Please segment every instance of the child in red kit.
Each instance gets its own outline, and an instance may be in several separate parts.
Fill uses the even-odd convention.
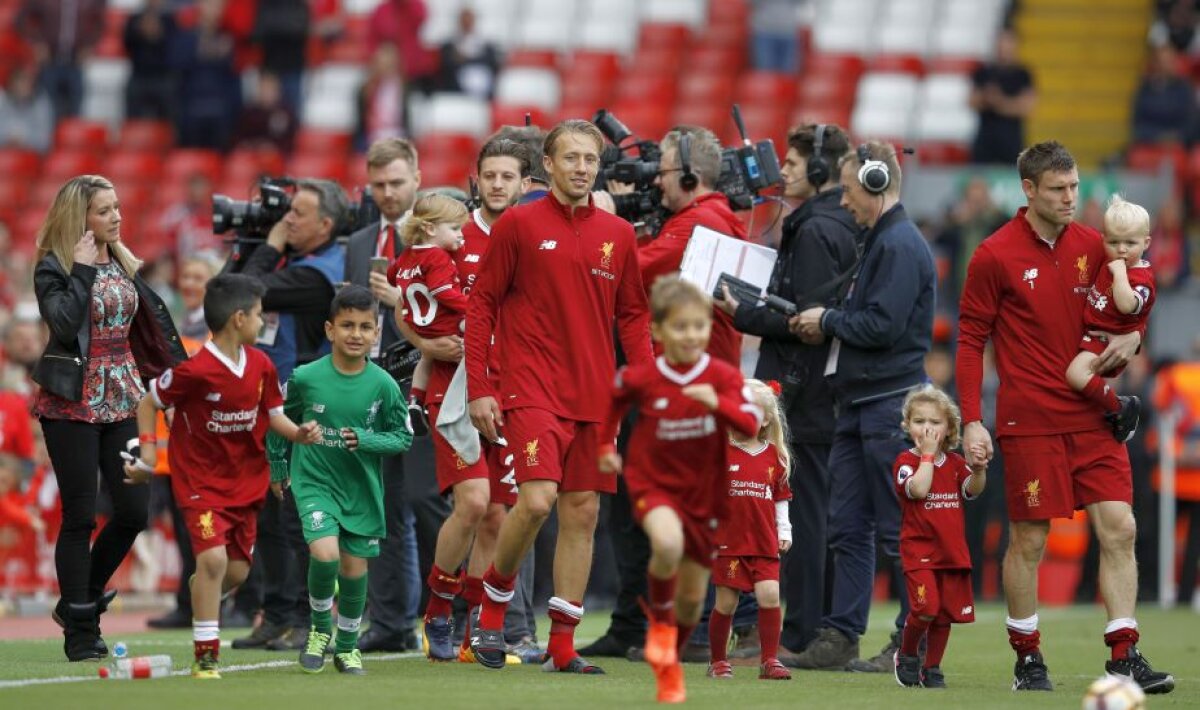
[[[264,444],[267,429],[295,443],[311,444],[322,436],[314,421],[297,426],[283,412],[283,399],[274,365],[263,352],[252,347],[262,326],[262,285],[257,279],[236,273],[215,277],[205,286],[204,317],[213,336],[198,353],[153,381],[137,410],[140,452],[123,455],[128,483],[148,482],[157,461],[157,411],[174,407],[169,455],[173,493],[185,519],[196,559],[196,572],[192,579],[194,661],[191,675],[201,679],[219,679],[219,609],[222,595],[243,582],[249,571],[257,530],[258,513],[269,485],[279,498],[283,490],[271,482]]]
[[[792,496],[787,483],[790,467],[786,421],[781,415],[777,389],[757,380],[746,380],[753,399],[765,414],[756,436],[747,436],[730,431],[727,453],[726,511],[717,534],[718,554],[712,565],[712,576],[716,591],[715,605],[709,620],[711,660],[707,675],[714,678],[733,678],[732,668],[726,656],[733,617],[741,592],[754,592],[759,608],[758,616],[761,651],[760,679],[789,680],[792,676],[777,658],[782,620],[780,605],[780,555],[792,546],[788,502]]]
[[[663,354],[651,362],[624,368],[617,373],[612,405],[598,440],[612,443],[623,415],[632,405],[638,408],[638,419],[631,436],[624,471],[634,516],[650,540],[648,616],[650,620],[644,653],[657,678],[659,702],[683,702],[686,697],[679,654],[699,619],[709,580],[709,569],[717,551],[714,535],[725,504],[725,473],[729,431],[752,437],[759,431],[763,416],[738,369],[706,354],[712,326],[712,301],[698,287],[676,277],[662,277],[651,290],[652,337],[663,345]],[[600,445],[599,468],[606,473],[622,471],[623,462],[611,443]]]
[[[960,444],[961,416],[957,405],[942,391],[929,387],[912,391],[903,403],[903,427],[917,445],[901,453],[894,464],[894,480],[902,511],[900,550],[910,607],[895,660],[895,678],[900,685],[908,687],[945,688],[945,681],[940,665],[948,640],[951,623],[971,623],[974,619],[970,556],[966,543],[962,501],[976,498],[986,485],[986,467],[969,468],[964,458],[951,450]],[[923,666],[918,653],[918,646],[923,637],[927,646]]]
[[[1114,196],[1105,212],[1103,242],[1108,263],[1106,268],[1101,268],[1088,293],[1084,317],[1086,330],[1120,334],[1144,330],[1156,296],[1154,275],[1149,263],[1141,258],[1151,241],[1149,215],[1143,207]],[[1118,397],[1104,379],[1119,376],[1125,367],[1098,372],[1093,372],[1093,365],[1108,344],[1106,340],[1085,334],[1080,344],[1080,350],[1067,369],[1066,378],[1071,387],[1102,408],[1113,429],[1114,437],[1121,442],[1128,441],[1136,430],[1140,414],[1140,401],[1136,396]]]

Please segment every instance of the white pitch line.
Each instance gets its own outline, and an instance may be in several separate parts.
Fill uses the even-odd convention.
[[[62,676],[47,678],[37,678],[0,681],[0,689],[15,688],[43,685],[62,684],[91,681],[105,680],[96,675],[86,676]],[[281,659],[256,663],[237,664],[220,667],[221,674],[272,668],[295,666],[297,661]],[[416,652],[407,653],[368,655],[363,657],[363,661],[384,661],[423,657],[424,654]],[[171,676],[190,676],[190,669],[185,668],[172,670]]]

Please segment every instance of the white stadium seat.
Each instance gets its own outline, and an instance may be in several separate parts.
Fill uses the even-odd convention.
[[[978,114],[966,107],[951,109],[928,106],[922,108],[917,117],[914,128],[917,139],[921,141],[939,141],[969,144],[973,139],[978,125]]]
[[[517,106],[536,106],[551,113],[559,108],[561,93],[559,74],[551,69],[532,67],[514,67],[503,69],[498,77],[495,98],[497,102]]]
[[[382,0],[343,0],[343,9],[349,14],[361,15],[371,13]]]
[[[972,87],[970,77],[964,74],[945,73],[943,74],[932,74],[926,77],[920,88],[920,102],[922,106],[952,109],[968,107],[970,93]]]
[[[688,25],[695,29],[699,29],[705,24],[708,13],[708,3],[704,0],[646,0],[643,6],[642,20],[647,22],[666,23],[679,23]]]
[[[817,50],[824,53],[855,54],[868,54],[873,50],[872,33],[860,26],[848,25],[837,25],[817,24],[813,30],[813,41]]]
[[[515,47],[524,49],[564,51],[571,46],[573,38],[572,34],[574,29],[573,23],[562,18],[537,18],[524,21],[516,26],[517,34],[517,41]]]
[[[635,18],[629,15],[615,15],[608,18],[599,18],[583,23],[577,41],[578,48],[592,50],[612,52],[630,55],[636,47],[638,35],[638,25]]]
[[[114,59],[97,58],[88,62],[83,66],[84,82],[84,97],[81,112],[85,118],[104,121],[110,125],[110,129],[117,129],[124,118],[124,90],[131,72],[130,61],[124,58]]]
[[[434,131],[441,132],[471,134],[481,139],[491,131],[491,107],[486,101],[460,94],[446,93],[436,93],[424,100],[417,96],[409,103],[411,131],[415,137]]]
[[[928,52],[929,30],[927,24],[892,24],[882,23],[877,26],[875,46],[880,54],[899,54],[923,56]]]
[[[905,140],[909,137],[912,112],[907,110],[903,111],[892,108],[874,108],[858,106],[854,111],[851,118],[851,131],[859,139],[866,140],[878,138],[887,139]]]
[[[911,111],[917,100],[919,80],[910,74],[887,72],[873,72],[864,75],[857,87],[856,105],[873,110],[880,109],[906,113]]]

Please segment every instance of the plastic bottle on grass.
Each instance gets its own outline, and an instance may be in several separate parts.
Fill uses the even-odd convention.
[[[110,664],[99,669],[100,678],[117,679],[135,679],[156,678],[169,676],[173,669],[171,656],[165,654],[161,655],[144,656],[129,658],[116,658]]]

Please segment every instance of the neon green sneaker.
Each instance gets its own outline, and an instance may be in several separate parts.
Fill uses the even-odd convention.
[[[191,669],[191,674],[193,678],[200,679],[220,679],[219,664],[218,660],[210,653],[206,653],[201,658],[194,660]]]
[[[334,654],[334,663],[335,667],[340,673],[352,675],[365,675],[366,671],[363,667],[361,655],[360,651],[356,648],[348,652]]]
[[[325,661],[325,650],[331,639],[331,634],[322,632],[312,627],[307,637],[306,645],[299,657],[299,663],[303,671],[310,673],[318,673],[323,670]]]

